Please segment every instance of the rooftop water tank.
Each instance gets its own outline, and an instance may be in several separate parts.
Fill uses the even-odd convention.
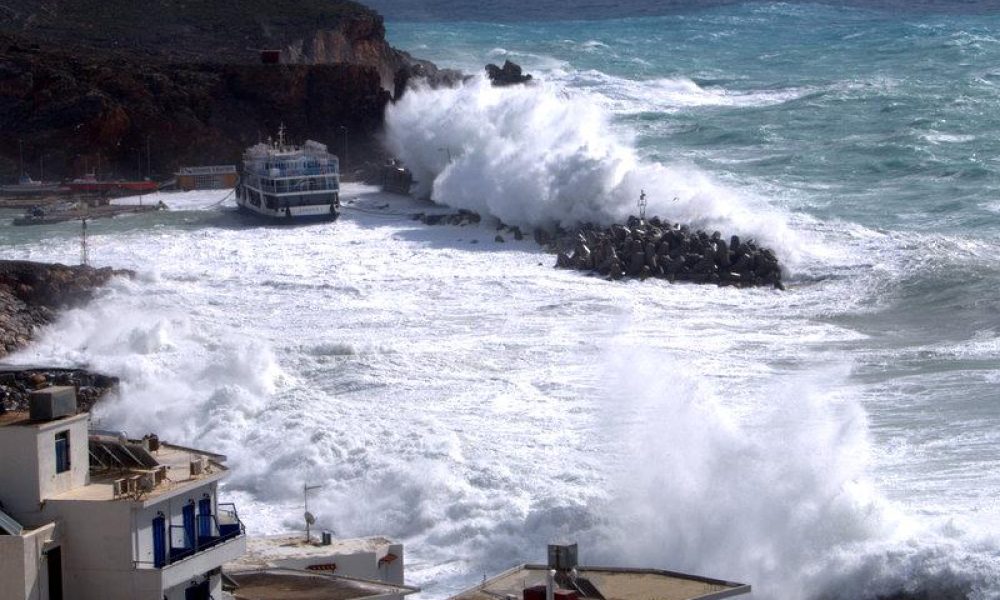
[[[76,414],[77,410],[76,389],[72,386],[52,386],[33,391],[29,395],[29,415],[32,420],[41,421],[48,421]]]

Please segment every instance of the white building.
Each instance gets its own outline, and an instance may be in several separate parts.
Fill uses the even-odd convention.
[[[76,414],[75,389],[69,387],[40,390],[31,395],[31,411],[0,413],[0,583],[0,600],[120,599],[125,600],[194,600],[221,599],[221,566],[245,553],[246,537],[234,506],[218,502],[218,483],[227,473],[223,456],[159,442],[155,436],[130,441],[120,434],[89,431],[89,414]]]
[[[577,544],[551,544],[548,548],[548,564],[523,564],[512,568],[452,597],[447,600],[720,600],[751,593],[751,585],[659,569],[585,566],[579,565]]]
[[[306,541],[304,535],[284,534],[252,538],[248,541],[247,552],[238,559],[225,565],[225,573],[237,587],[233,591],[233,597],[238,600],[255,600],[273,597],[279,588],[282,592],[282,598],[301,600],[399,600],[420,590],[404,584],[404,562],[403,545],[383,537],[373,537],[353,539],[335,539],[325,531],[319,540],[313,539]]]

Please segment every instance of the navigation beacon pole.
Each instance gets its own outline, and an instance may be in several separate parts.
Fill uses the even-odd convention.
[[[647,205],[646,195],[643,189],[641,191],[639,199],[637,203],[639,211],[639,216],[640,220],[645,221],[645,212]]]

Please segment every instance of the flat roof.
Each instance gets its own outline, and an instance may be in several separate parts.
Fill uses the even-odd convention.
[[[166,479],[150,490],[135,496],[124,495],[117,498],[114,494],[114,482],[119,479],[145,474],[153,471],[148,469],[115,469],[105,470],[90,468],[90,484],[75,488],[51,498],[53,500],[72,500],[105,501],[128,499],[151,501],[222,477],[228,470],[221,462],[225,457],[211,453],[161,442],[158,450],[149,453],[159,465],[167,467]],[[201,458],[208,458],[200,475],[191,473],[191,461]]]
[[[89,413],[81,412],[64,416],[49,420],[31,420],[29,411],[23,410],[0,412],[0,427],[13,426],[43,426],[54,423],[67,422],[80,417],[86,418]]]
[[[227,572],[234,572],[275,567],[275,561],[293,559],[319,559],[336,556],[370,552],[378,556],[387,553],[390,545],[397,543],[387,538],[379,536],[365,538],[343,539],[333,539],[331,545],[322,545],[319,541],[319,531],[313,533],[311,543],[305,541],[304,534],[282,534],[267,536],[256,536],[248,539],[246,551],[243,555],[225,565]]]
[[[713,600],[750,593],[751,589],[749,585],[662,570],[606,567],[577,567],[578,575],[590,581],[607,600]],[[448,600],[496,600],[512,596],[519,600],[523,597],[524,588],[545,584],[548,567],[544,565],[519,565],[475,587],[453,596]]]
[[[420,590],[409,586],[393,585],[379,582],[289,569],[266,569],[261,570],[227,573],[228,577],[237,583],[239,587],[232,593],[235,600],[351,600],[393,594],[403,596]]]

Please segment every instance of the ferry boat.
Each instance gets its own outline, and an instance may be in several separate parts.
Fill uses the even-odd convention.
[[[242,179],[236,189],[236,201],[240,210],[259,216],[283,221],[326,220],[336,219],[340,212],[339,189],[339,159],[330,153],[325,145],[314,141],[307,141],[301,146],[285,145],[285,126],[281,126],[277,142],[256,144],[245,151]]]

